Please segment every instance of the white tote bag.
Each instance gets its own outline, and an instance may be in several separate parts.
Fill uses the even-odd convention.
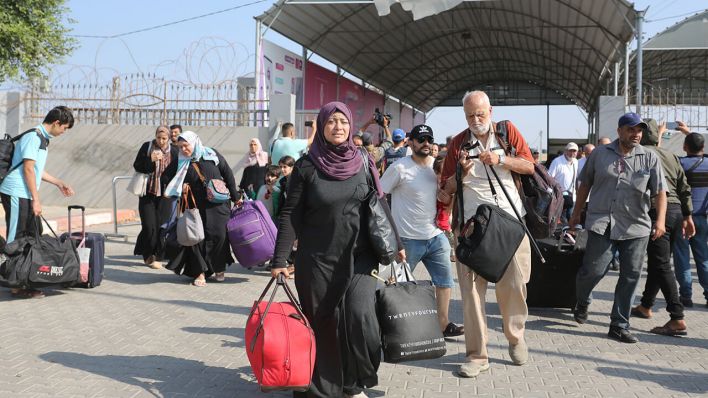
[[[127,191],[141,197],[145,195],[147,191],[147,187],[149,175],[144,173],[135,172],[129,183],[127,187]]]
[[[141,197],[146,195],[149,176],[149,174],[135,172],[128,185],[126,189],[129,192],[137,196]],[[152,148],[152,142],[148,144],[147,156],[149,156]]]

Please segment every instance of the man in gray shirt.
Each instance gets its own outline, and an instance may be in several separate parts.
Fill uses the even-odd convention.
[[[619,119],[617,132],[619,138],[606,146],[600,147],[591,153],[579,177],[580,185],[577,194],[577,203],[584,203],[592,190],[587,209],[586,227],[589,231],[585,257],[576,277],[576,290],[577,302],[574,311],[574,319],[581,324],[587,320],[592,291],[607,272],[612,256],[613,246],[619,250],[620,272],[615,292],[608,337],[626,343],[635,343],[639,340],[629,332],[629,320],[633,296],[639,280],[649,239],[657,239],[665,233],[665,217],[667,204],[665,179],[659,158],[655,153],[644,149],[640,144],[642,129],[648,127],[636,113],[627,113]],[[569,222],[571,227],[580,223],[582,207],[576,206]],[[656,204],[656,221],[653,226],[648,214],[653,196]]]

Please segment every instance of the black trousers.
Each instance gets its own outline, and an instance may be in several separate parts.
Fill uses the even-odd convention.
[[[338,291],[338,283],[332,280],[332,275],[326,276],[333,270],[318,261],[299,261],[301,257],[296,260],[297,272],[295,279],[297,289],[304,312],[310,321],[315,334],[316,344],[316,360],[311,389],[303,393],[294,392],[294,397],[323,398],[341,397],[345,394],[355,395],[363,391],[363,387],[371,387],[378,384],[377,372],[380,362],[380,335],[375,306],[376,279],[370,276],[370,271],[379,265],[371,254],[363,254],[355,258],[353,275],[342,291]]]
[[[139,211],[142,228],[137,238],[134,253],[136,255],[142,255],[144,260],[153,255],[161,259],[163,250],[160,240],[160,225],[167,221],[170,215],[174,201],[172,198],[164,198],[148,194],[139,198]]]
[[[683,217],[681,211],[680,205],[671,203],[667,205],[666,222],[666,233],[661,237],[653,241],[650,238],[647,249],[647,278],[644,291],[641,300],[641,305],[646,308],[652,308],[659,290],[661,290],[667,304],[666,309],[672,320],[680,320],[684,318],[684,308],[679,298],[678,287],[671,261],[673,242],[681,238]],[[653,222],[656,218],[656,213],[653,208],[649,213]]]
[[[8,242],[15,240],[24,236],[34,235],[37,223],[39,228],[39,234],[42,235],[42,224],[39,218],[34,216],[32,208],[33,200],[7,195],[3,193],[0,196],[5,214],[6,230],[6,237]]]

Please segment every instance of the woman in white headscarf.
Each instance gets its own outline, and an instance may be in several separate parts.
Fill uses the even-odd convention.
[[[166,267],[178,274],[186,275],[193,279],[193,286],[206,286],[206,277],[213,275],[216,281],[223,281],[226,266],[234,263],[227,238],[226,224],[229,218],[231,203],[239,200],[241,195],[235,183],[233,173],[223,156],[213,149],[203,145],[198,135],[190,131],[184,131],[178,138],[178,145],[180,149],[178,161],[178,169],[174,178],[165,189],[165,196],[179,197],[187,186],[194,196],[204,227],[205,239],[197,245],[189,247],[168,247],[169,262]],[[230,194],[230,201],[218,204],[208,201],[205,185],[212,179],[223,180]]]
[[[233,169],[234,174],[243,168],[244,169],[241,180],[239,184],[239,188],[247,193],[250,198],[254,199],[259,189],[264,183],[268,162],[268,153],[263,151],[261,143],[258,138],[251,138],[249,145],[249,150]]]

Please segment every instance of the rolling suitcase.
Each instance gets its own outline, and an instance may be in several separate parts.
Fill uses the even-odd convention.
[[[83,242],[84,246],[90,250],[90,254],[88,264],[88,273],[86,283],[79,283],[78,286],[82,286],[88,288],[93,288],[101,284],[103,277],[105,258],[105,239],[103,234],[86,232],[85,227],[85,207],[78,205],[70,205],[68,208],[68,232],[61,235],[62,242],[70,237],[76,242],[77,247]],[[82,222],[81,232],[72,232],[71,221],[71,213],[72,209],[77,209],[81,210]]]
[[[231,215],[227,225],[228,239],[238,262],[243,266],[249,268],[266,262],[272,259],[274,253],[277,230],[269,214],[261,202],[245,199],[240,206],[235,206],[231,211]]]
[[[585,251],[584,246],[587,231],[578,231],[577,240],[568,242],[562,233],[560,239],[549,238],[537,240],[538,245],[547,263],[541,263],[536,256],[532,255],[531,277],[527,285],[527,307],[564,308],[574,308],[576,301],[576,274],[582,263]]]

